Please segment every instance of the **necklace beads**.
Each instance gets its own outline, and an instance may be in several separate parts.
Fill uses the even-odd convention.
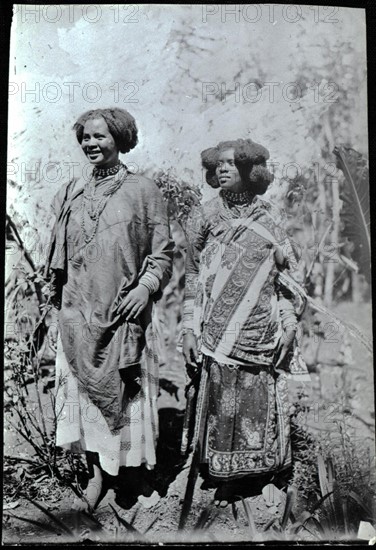
[[[248,217],[249,213],[253,208],[253,204],[254,195],[249,192],[239,193],[233,193],[226,190],[221,191],[222,204],[226,214],[228,218],[233,218]]]
[[[81,228],[85,243],[88,244],[92,241],[97,231],[99,222],[99,218],[105,207],[108,200],[119,188],[122,184],[125,178],[121,177],[116,180],[105,190],[103,192],[102,196],[96,198],[95,193],[96,187],[91,185],[91,183],[94,179],[95,175],[100,175],[93,172],[91,179],[85,184],[83,193],[81,217]],[[85,225],[85,210],[94,223],[94,227],[90,235],[87,233]],[[116,174],[123,165],[120,163],[119,169],[114,173]],[[94,202],[98,203],[94,208]],[[125,177],[128,176],[126,172]]]
[[[120,160],[117,164],[112,167],[108,168],[106,168],[94,167],[93,172],[93,176],[96,177],[106,177],[111,175],[115,175],[120,169],[123,165],[123,164]]]
[[[254,195],[248,191],[247,191],[240,193],[235,193],[227,190],[223,190],[221,191],[223,198],[224,198],[229,202],[230,202],[237,205],[243,205],[251,203],[253,199]]]

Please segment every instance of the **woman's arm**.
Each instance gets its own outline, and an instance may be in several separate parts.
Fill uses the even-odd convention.
[[[298,322],[294,306],[294,299],[291,293],[286,289],[280,286],[277,291],[279,314],[283,330],[285,331],[290,330],[296,331]]]
[[[193,330],[194,328],[194,303],[197,293],[200,255],[205,243],[205,225],[202,207],[194,207],[187,222],[186,230],[187,248],[185,267],[185,292],[183,308],[183,354],[187,365],[197,365],[199,357],[196,337]]]
[[[45,268],[45,277],[49,280],[48,287],[49,297],[52,305],[51,316],[52,319],[51,324],[56,326],[57,322],[57,312],[61,307],[61,299],[62,287],[61,283],[62,275],[59,270],[52,270],[49,265],[51,252],[51,248],[55,245],[55,239],[56,223],[70,182],[61,187],[53,197],[50,207],[51,213],[55,218],[55,223],[53,228],[47,253],[47,262]]]
[[[294,305],[294,297],[290,291],[281,285],[277,289],[279,315],[282,326],[282,336],[277,353],[275,368],[277,368],[282,364],[292,345],[295,337],[298,323]]]
[[[63,210],[74,190],[76,180],[71,180],[60,187],[60,188],[54,196],[51,205],[51,210],[52,214],[55,218],[55,222],[51,234],[50,242],[47,252],[46,263],[44,271],[44,275],[49,282],[49,293],[50,301],[58,311],[61,307],[62,288],[65,281],[64,279],[66,275],[62,269],[52,267],[54,256],[63,257],[65,254],[65,243],[57,237],[58,231],[58,222],[62,215]]]
[[[157,186],[153,183],[146,199],[147,203],[146,209],[147,213],[147,228],[149,236],[151,253],[144,260],[139,279],[139,284],[146,286],[151,295],[159,291],[160,294],[168,283],[172,273],[172,267],[173,253],[175,244],[172,239],[166,204],[160,191]]]
[[[277,354],[275,366],[277,368],[281,365],[290,349],[295,337],[298,322],[295,308],[296,306],[296,300],[292,291],[279,281],[278,281],[276,290],[278,301],[279,316],[282,326],[283,331]],[[299,280],[298,261],[293,247],[286,231],[286,221],[284,212],[273,206],[270,214],[272,214],[274,223],[275,251],[275,260],[280,272],[286,273],[295,280]]]
[[[158,299],[170,279],[172,272],[172,264],[174,245],[171,235],[168,219],[167,208],[160,191],[154,183],[150,183],[145,189],[144,200],[146,215],[146,230],[148,233],[150,254],[145,257],[141,268],[138,280],[138,286],[130,291],[119,305],[116,312],[122,315],[125,314],[127,320],[137,317],[146,306],[152,294]]]
[[[49,274],[49,281],[48,285],[49,289],[49,296],[52,306],[52,307],[49,313],[49,322],[47,336],[47,341],[49,346],[55,354],[57,350],[58,328],[58,313],[61,306],[61,273],[58,271],[51,270]],[[63,199],[63,194],[65,191],[66,185],[63,190],[62,188],[54,195],[51,205],[51,209],[53,216],[57,217],[62,205]]]
[[[193,208],[187,222],[186,229],[187,249],[185,265],[185,290],[183,310],[183,328],[184,332],[189,331],[193,331],[193,315],[194,303],[197,293],[198,277],[199,271],[200,255],[205,243],[205,225],[202,207],[198,206]]]

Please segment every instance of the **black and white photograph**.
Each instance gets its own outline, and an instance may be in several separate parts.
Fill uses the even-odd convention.
[[[5,246],[3,520],[3,545],[162,545],[376,544],[376,494],[368,107],[366,7],[290,4],[23,4],[14,4],[10,29]]]

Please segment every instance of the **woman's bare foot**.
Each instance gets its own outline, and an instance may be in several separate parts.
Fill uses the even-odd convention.
[[[223,508],[227,506],[229,503],[233,494],[233,493],[229,484],[224,483],[218,487],[215,493],[214,498],[214,502],[215,506]]]
[[[89,480],[88,485],[83,494],[83,499],[75,499],[71,508],[76,511],[85,511],[91,513],[95,510],[99,503],[102,499],[104,495],[104,488],[102,472],[98,467],[94,465],[94,476]]]
[[[142,504],[144,508],[148,509],[154,507],[160,500],[160,496],[158,492],[154,490],[150,496],[139,495],[137,500]]]

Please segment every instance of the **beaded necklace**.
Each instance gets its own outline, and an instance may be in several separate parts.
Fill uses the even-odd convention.
[[[244,204],[249,204],[252,200],[254,196],[253,194],[248,191],[247,191],[240,193],[235,193],[228,190],[222,190],[221,192],[223,197],[229,202],[239,205]]]
[[[220,194],[222,198],[223,207],[226,213],[227,217],[232,218],[248,217],[249,213],[253,208],[253,200],[255,196],[251,193],[247,191],[242,193],[234,193],[230,191],[225,190],[221,190]]]
[[[84,238],[85,244],[89,244],[96,234],[99,222],[100,215],[104,209],[108,200],[119,188],[128,174],[126,173],[124,177],[115,178],[115,181],[103,191],[103,193],[100,197],[95,196],[96,187],[92,183],[96,176],[103,176],[99,171],[100,170],[106,171],[106,176],[111,175],[107,171],[112,169],[94,169],[90,180],[85,184],[83,194],[81,217],[81,228]],[[85,210],[95,225],[91,234],[87,233],[85,225]],[[123,164],[119,163],[118,167],[115,174],[119,171]]]
[[[107,168],[94,167],[93,172],[93,176],[96,177],[106,177],[111,175],[115,175],[120,169],[123,165],[124,166],[122,162],[120,160],[117,164],[111,167]]]

